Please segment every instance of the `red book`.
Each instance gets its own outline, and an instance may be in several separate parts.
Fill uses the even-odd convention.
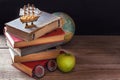
[[[13,35],[15,34],[12,34],[8,33],[6,27],[5,28],[5,35],[8,40],[12,46],[12,47],[17,48],[25,47],[30,46],[38,45],[43,44],[52,43],[62,41],[64,41],[65,32],[60,28],[58,28],[55,30],[47,34],[46,34],[43,36],[37,39],[30,41],[25,41],[15,36]]]
[[[14,67],[25,73],[31,77],[38,79],[39,78],[43,77],[45,74],[45,70],[46,72],[45,68],[46,69],[52,72],[56,70],[57,69],[57,65],[55,60],[43,60],[41,61],[37,61],[29,62],[15,63],[12,64]]]

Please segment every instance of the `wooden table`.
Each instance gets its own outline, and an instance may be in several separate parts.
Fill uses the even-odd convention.
[[[75,68],[72,72],[68,73],[63,73],[58,70],[54,72],[47,72],[46,75],[40,80],[120,80],[120,36],[75,36],[70,42],[62,46],[62,48],[75,55],[76,57],[77,62]],[[11,58],[8,49],[0,49],[0,80],[34,80],[34,79],[23,73],[12,66],[11,65]]]

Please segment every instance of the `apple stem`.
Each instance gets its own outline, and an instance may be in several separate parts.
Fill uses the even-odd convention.
[[[69,56],[72,54],[66,53],[65,54]]]

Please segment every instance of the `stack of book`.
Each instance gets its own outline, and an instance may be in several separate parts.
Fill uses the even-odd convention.
[[[63,44],[64,43],[64,39],[65,33],[62,29],[61,27],[62,25],[61,20],[62,22],[62,18],[46,12],[42,12],[40,17],[39,17],[37,21],[34,22],[35,26],[36,27],[29,28],[25,28],[25,24],[20,21],[20,18],[18,18],[9,22],[5,23],[4,31],[5,37],[6,35],[7,44],[9,48],[10,53],[13,64],[13,66],[14,66],[19,69],[28,74],[33,77],[32,70],[26,67],[25,63],[29,63],[29,64],[33,65],[33,63],[40,61],[41,63],[41,61],[45,62],[45,60],[54,59],[59,55],[60,51],[60,49],[55,47]]]

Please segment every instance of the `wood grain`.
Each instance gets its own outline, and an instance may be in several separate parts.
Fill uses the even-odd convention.
[[[63,49],[75,55],[76,57],[77,63],[73,71],[69,73],[63,73],[58,70],[54,72],[50,72],[46,71],[46,75],[40,80],[120,80],[120,36],[75,36],[70,42],[63,45],[62,48]],[[0,58],[0,65],[4,65],[2,66],[0,66],[0,71],[1,71],[0,75],[0,79],[3,80],[34,80],[33,78],[29,77],[25,74],[21,72],[12,66],[11,65],[11,60],[10,55],[8,49],[0,49],[1,54],[0,55],[3,58]]]

